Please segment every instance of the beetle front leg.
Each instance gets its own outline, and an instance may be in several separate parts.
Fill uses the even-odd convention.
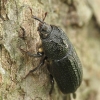
[[[33,54],[29,52],[26,52],[28,56],[33,57],[41,57],[45,54],[42,52],[37,52],[37,54]]]
[[[39,48],[37,54],[33,54],[28,51],[22,50],[24,49],[19,48],[20,50],[26,54],[31,57],[41,57],[45,54],[44,53],[42,48]]]
[[[31,57],[42,57],[44,55],[43,48],[39,48],[37,54],[32,54],[29,52],[27,52],[27,55]]]

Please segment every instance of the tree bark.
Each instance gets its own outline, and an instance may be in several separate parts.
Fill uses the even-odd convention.
[[[77,100],[90,100],[91,97],[95,100],[100,100],[99,93],[99,89],[97,84],[93,88],[94,80],[99,84],[98,80],[97,75],[98,76],[100,72],[98,67],[100,64],[99,58],[100,59],[99,55],[100,45],[99,47],[100,34],[98,34],[100,31],[100,17],[98,13],[100,9],[98,9],[100,5],[100,2],[97,0],[84,0],[29,0],[0,0],[0,100],[70,100],[69,94],[64,95],[60,91],[57,86],[56,82],[55,82],[53,91],[51,96],[49,95],[50,87],[51,87],[49,73],[47,69],[46,64],[41,68],[36,71],[32,74],[29,75],[25,78],[29,71],[39,65],[41,58],[35,58],[29,57],[26,53],[21,51],[22,48],[24,51],[28,51],[33,54],[36,54],[41,44],[41,41],[39,35],[37,31],[38,23],[40,22],[33,20],[32,15],[39,17],[41,19],[43,19],[45,12],[49,12],[45,20],[45,22],[59,26],[65,31],[70,39],[74,45],[79,56],[82,62],[82,65],[86,67],[83,68],[85,74],[83,78],[83,81],[81,86],[76,93],[77,95]],[[96,59],[93,58],[95,58],[94,51],[96,52]],[[91,49],[91,44],[95,48]],[[91,73],[95,72],[95,74]],[[94,79],[91,78],[94,77]],[[70,99],[73,100],[73,98]]]

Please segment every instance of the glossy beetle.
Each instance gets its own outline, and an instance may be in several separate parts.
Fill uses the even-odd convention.
[[[69,40],[65,33],[63,32],[61,28],[58,27],[53,25],[49,25],[45,23],[45,22],[34,16],[33,17],[33,18],[39,21],[40,21],[38,29],[41,40],[42,40],[43,52],[38,52],[37,54],[33,55],[32,55],[29,53],[27,54],[31,56],[38,57],[42,57],[41,64],[40,62],[39,66],[29,72],[27,75],[29,75],[30,72],[33,72],[43,65],[45,60],[47,60],[47,67],[50,73],[51,78],[53,79],[54,78],[57,83],[58,86],[62,93],[66,94],[73,93],[75,92],[80,85],[82,81],[82,68],[81,63],[74,48],[72,44]],[[52,85],[50,92],[51,95],[51,93],[53,88],[54,82],[52,79]]]

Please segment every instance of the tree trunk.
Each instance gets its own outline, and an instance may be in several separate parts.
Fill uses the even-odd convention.
[[[99,33],[100,29],[95,27],[96,24],[99,28],[100,26],[100,17],[98,13],[100,12],[99,10],[100,2],[97,0],[93,0],[93,4],[90,0],[36,0],[0,0],[0,100],[70,100],[69,94],[63,95],[58,88],[55,81],[53,92],[50,97],[49,92],[51,87],[49,73],[47,69],[46,65],[34,72],[35,73],[30,74],[25,78],[29,71],[39,65],[41,58],[37,58],[29,57],[26,53],[21,51],[21,49],[22,49],[29,52],[33,54],[36,54],[41,44],[41,41],[39,35],[37,31],[38,23],[40,22],[33,20],[32,15],[39,17],[41,20],[45,16],[45,12],[49,12],[45,20],[46,23],[57,25],[61,27],[67,34],[74,45],[82,62],[82,65],[86,67],[83,68],[85,74],[83,78],[83,81],[81,86],[76,93],[77,95],[77,100],[90,100],[90,98],[95,98],[91,100],[100,100],[100,97],[98,95],[100,91],[99,90],[96,84],[94,88],[93,89],[92,85],[94,81],[91,77],[93,76],[95,80],[99,85],[100,83],[100,82],[96,81],[98,80],[97,75],[99,75],[100,71],[97,69],[100,69],[100,68],[96,69],[100,64],[100,59],[98,50],[100,49],[99,42],[100,37]],[[91,56],[94,52],[95,51],[98,58],[99,59],[94,59],[95,55]],[[91,69],[91,74],[87,72],[89,71],[89,69]],[[91,44],[94,48],[92,51],[91,48]],[[92,71],[95,71],[95,76],[93,73],[92,75]],[[97,5],[99,6],[94,6]]]

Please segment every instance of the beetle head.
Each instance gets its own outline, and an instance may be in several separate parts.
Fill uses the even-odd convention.
[[[51,32],[51,30],[52,30],[50,25],[46,24],[45,22],[34,16],[32,17],[40,22],[39,25],[38,30],[40,34],[40,37],[43,39],[48,37]]]

